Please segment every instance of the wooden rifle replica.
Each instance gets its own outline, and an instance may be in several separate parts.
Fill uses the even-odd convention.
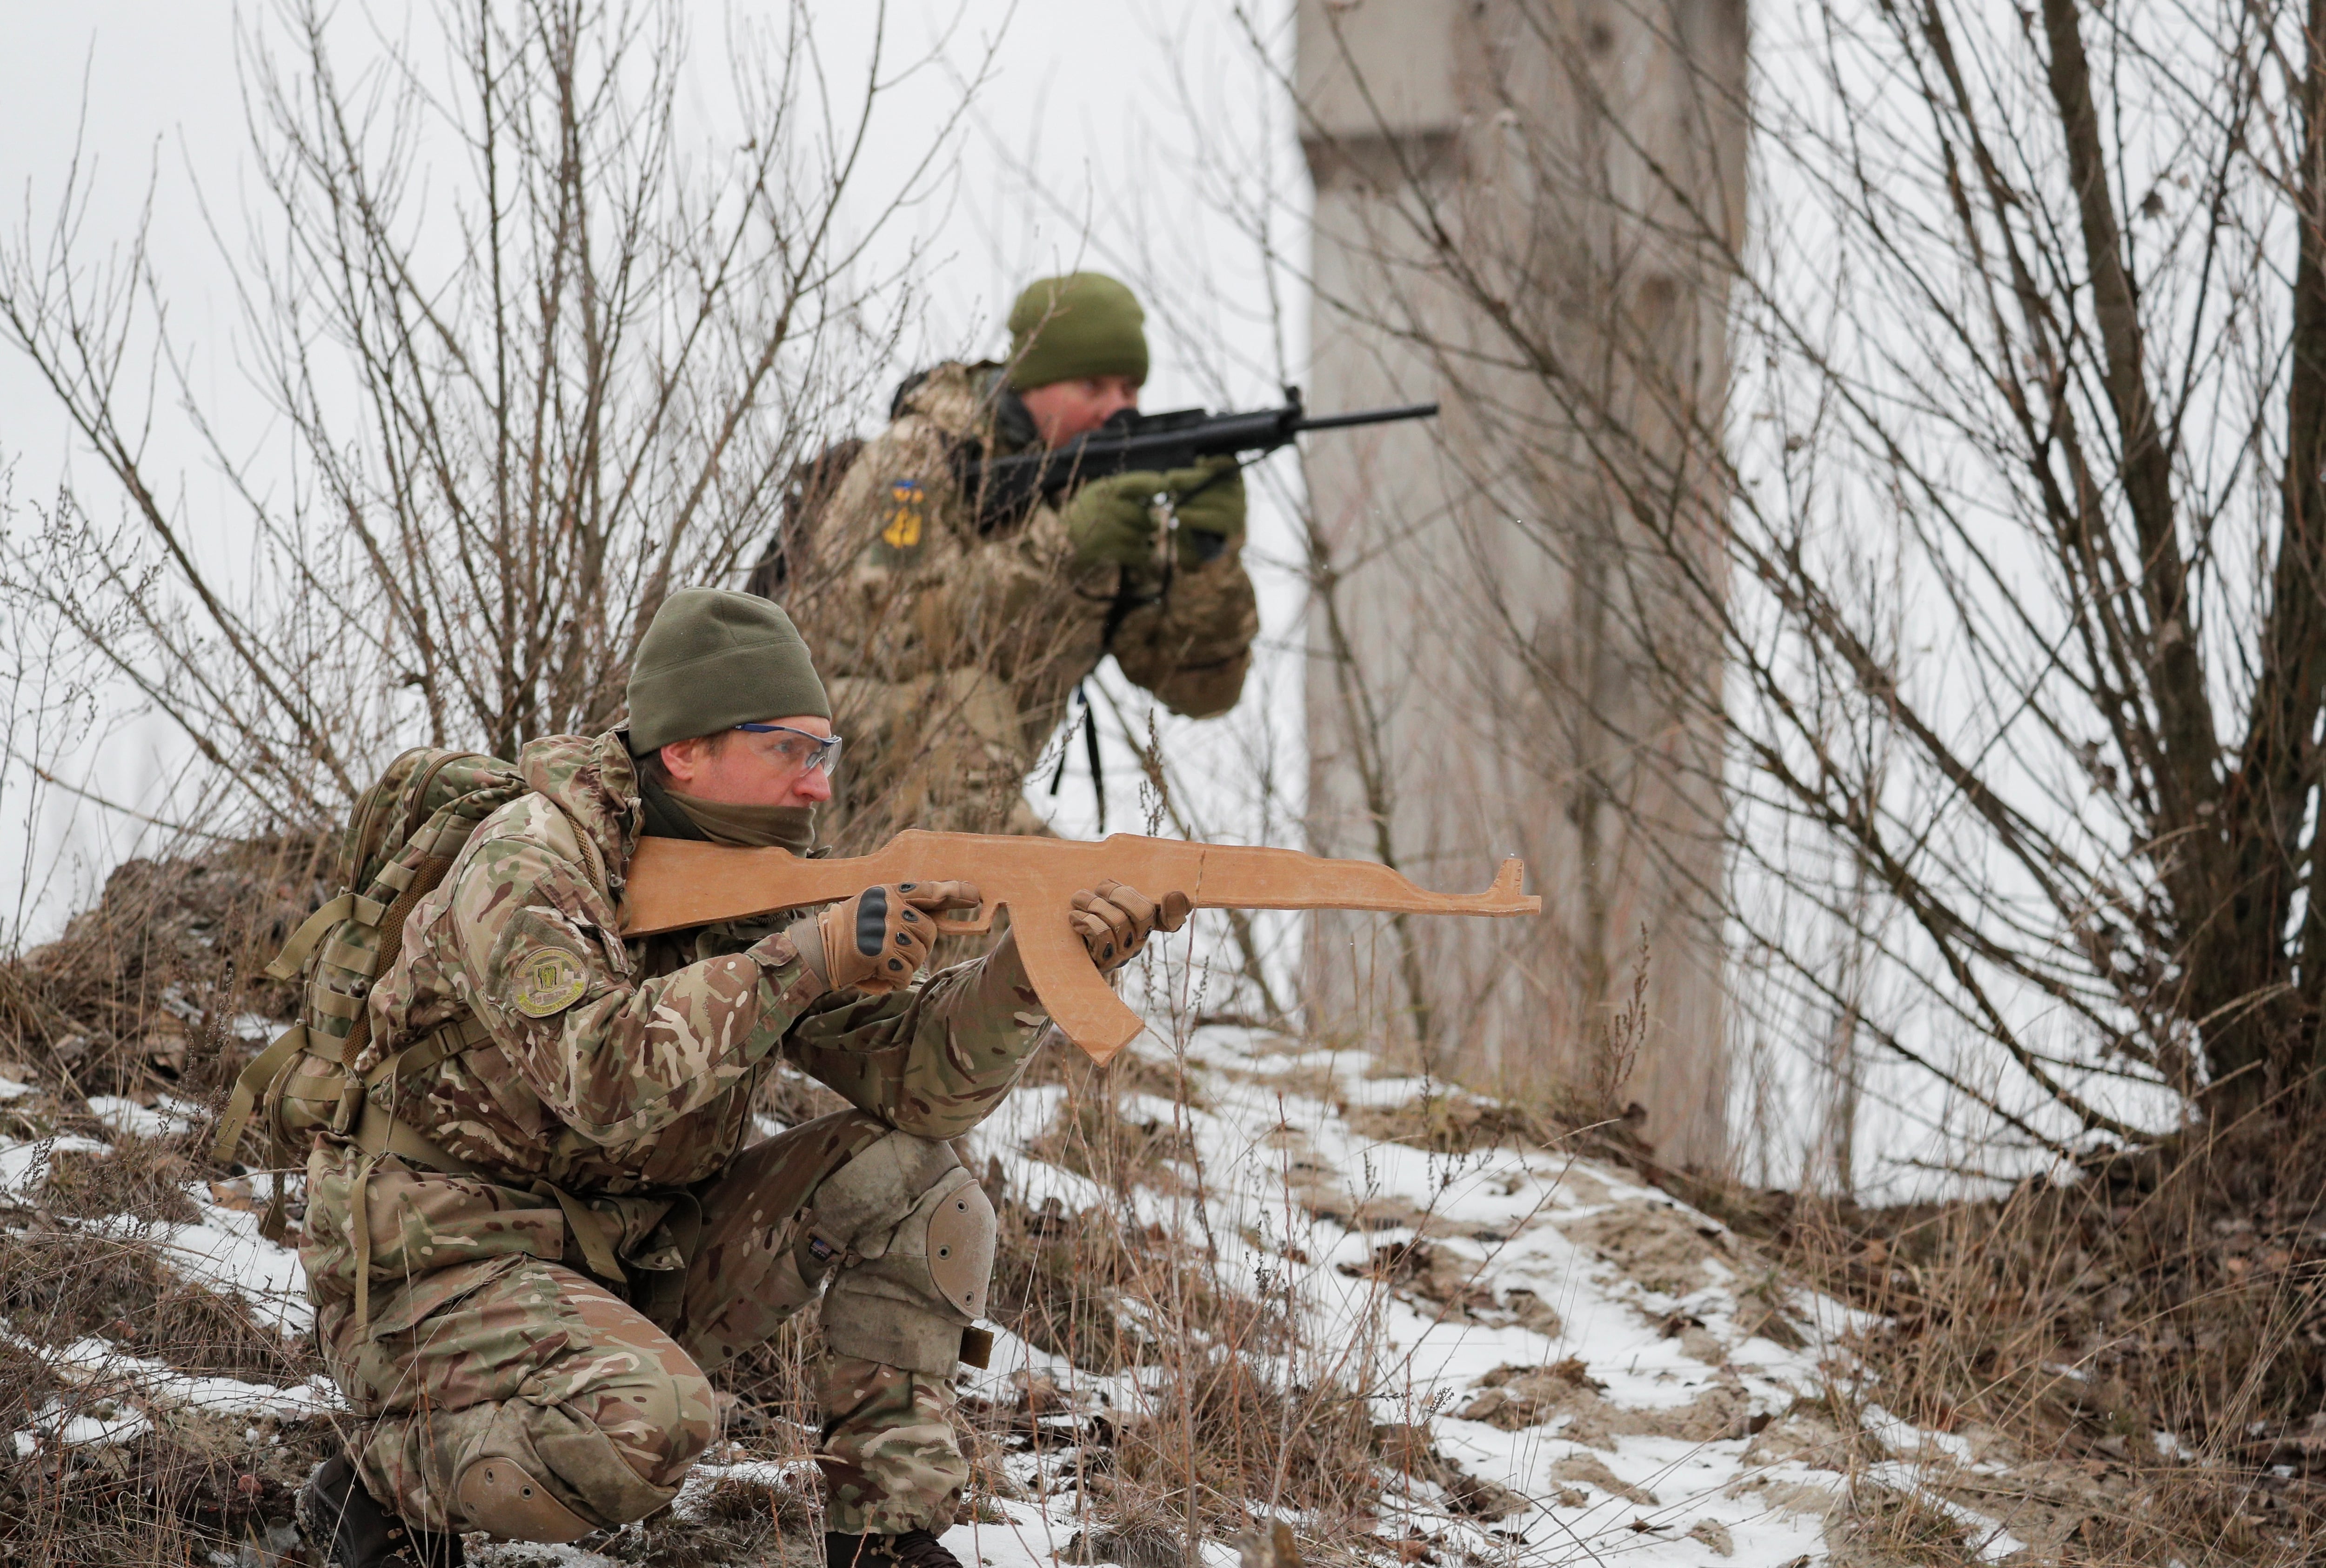
[[[1103,1064],[1145,1027],[1099,973],[1070,921],[1072,895],[1112,877],[1157,900],[1180,892],[1194,908],[1328,909],[1501,917],[1540,914],[1541,900],[1521,892],[1524,868],[1517,858],[1504,859],[1487,891],[1469,895],[1422,890],[1393,868],[1372,862],[1324,858],[1285,849],[1217,846],[1120,833],[1095,843],[1029,837],[906,830],[872,854],[847,858],[803,858],[780,849],[741,849],[656,837],[641,840],[628,870],[623,906],[623,935],[637,936],[833,902],[876,885],[959,879],[974,884],[984,900],[972,919],[936,921],[940,934],[989,932],[997,911],[1007,907],[1026,971],[1047,1014],[1074,1043]]]

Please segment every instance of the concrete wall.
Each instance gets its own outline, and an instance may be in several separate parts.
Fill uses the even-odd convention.
[[[1440,423],[1316,439],[1307,458],[1322,571],[1307,631],[1311,840],[1318,852],[1390,858],[1428,886],[1482,887],[1502,854],[1523,854],[1547,911],[1539,923],[1322,917],[1313,926],[1307,1001],[1319,1030],[1377,1035],[1396,1018],[1419,1060],[1456,1080],[1521,1095],[1592,1081],[1610,1007],[1627,997],[1646,930],[1646,1034],[1624,1096],[1645,1109],[1644,1133],[1670,1160],[1712,1165],[1725,1155],[1722,964],[1711,895],[1721,877],[1717,652],[1700,612],[1675,603],[1678,573],[1717,570],[1715,453],[1727,372],[1724,251],[1742,236],[1744,0],[1642,0],[1642,6],[1552,0],[1300,0],[1298,76],[1317,198],[1312,404],[1322,411],[1437,396],[1448,405]]]

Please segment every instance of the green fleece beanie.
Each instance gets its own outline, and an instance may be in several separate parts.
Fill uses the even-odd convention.
[[[1079,273],[1034,282],[1019,295],[1007,320],[1012,339],[1007,384],[1014,392],[1085,376],[1121,375],[1143,384],[1149,371],[1149,353],[1143,331],[1144,312],[1132,292],[1119,281],[1097,273]]]
[[[830,719],[832,708],[803,640],[784,610],[768,599],[746,593],[693,587],[672,592],[658,609],[640,643],[628,689],[632,754],[643,756],[666,744],[720,732],[740,723],[808,715]]]

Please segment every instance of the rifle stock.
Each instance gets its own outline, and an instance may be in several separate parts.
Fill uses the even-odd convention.
[[[1145,1026],[1098,972],[1070,922],[1072,895],[1111,877],[1155,897],[1178,891],[1196,908],[1340,909],[1510,917],[1540,913],[1540,898],[1522,894],[1523,865],[1505,858],[1487,891],[1470,895],[1433,894],[1379,863],[1323,858],[1284,849],[1215,846],[1118,833],[1096,843],[1024,837],[907,830],[871,854],[849,858],[805,859],[778,849],[739,849],[661,838],[642,839],[628,870],[623,903],[623,935],[637,936],[831,902],[873,886],[907,881],[964,880],[976,884],[984,900],[973,919],[938,921],[948,935],[989,931],[998,910],[1007,907],[1028,978],[1051,1018],[1092,1059],[1103,1063]]]

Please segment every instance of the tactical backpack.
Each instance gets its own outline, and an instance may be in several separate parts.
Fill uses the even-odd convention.
[[[399,1082],[487,1038],[480,1025],[464,1015],[358,1076],[348,1071],[369,1041],[369,989],[399,955],[406,916],[439,885],[477,826],[498,808],[527,792],[512,764],[479,754],[418,747],[399,756],[355,806],[335,868],[340,892],[304,921],[265,971],[274,979],[303,980],[297,1020],[242,1072],[219,1124],[212,1154],[221,1164],[232,1161],[255,1112],[265,1132],[265,1167],[279,1171],[302,1159],[318,1134],[351,1138],[372,1153],[404,1153],[442,1166],[448,1158],[391,1114]],[[284,1234],[280,1182],[260,1229],[274,1240]]]
[[[777,527],[748,578],[744,591],[772,600],[785,596],[809,565],[815,531],[846,475],[868,444],[862,439],[851,437],[831,443],[812,457],[795,463],[782,482]]]

